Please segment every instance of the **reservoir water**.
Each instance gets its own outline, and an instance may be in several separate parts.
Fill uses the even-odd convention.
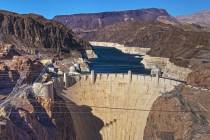
[[[144,65],[140,62],[143,60],[141,55],[133,55],[124,53],[121,51],[113,47],[102,47],[94,46],[93,49],[98,58],[90,59],[88,60],[90,61],[89,65],[90,69],[95,71],[97,73],[126,73],[130,70],[133,72],[131,73],[140,74],[150,74],[150,70],[149,69],[145,69]]]

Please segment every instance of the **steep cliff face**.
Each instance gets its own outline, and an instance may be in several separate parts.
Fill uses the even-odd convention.
[[[43,67],[43,65],[36,61],[32,61],[32,60],[28,58],[19,57],[17,58],[10,61],[12,62],[8,63],[0,62],[0,94],[6,94],[11,92],[17,81],[20,77],[21,74],[26,73],[27,77],[25,80],[26,83],[30,83],[30,82],[34,81],[41,71]]]
[[[12,89],[14,85],[15,85],[21,74],[25,73],[27,76],[27,78],[25,82],[30,82],[34,80],[39,74],[43,68],[43,65],[38,61],[33,59],[28,56],[23,56],[19,53],[14,45],[1,43],[0,46],[0,93],[4,93],[5,94],[11,92]]]
[[[210,89],[210,67],[207,63],[207,65],[201,65],[196,68],[193,72],[189,74],[187,79],[188,83],[194,86],[200,87],[204,87]]]
[[[56,93],[53,97],[55,100],[43,98],[43,96],[37,95],[34,92],[31,86],[32,82],[38,77],[43,69],[43,66],[38,59],[36,59],[33,53],[31,55],[30,50],[34,52],[37,50],[41,53],[48,54],[51,59],[54,54],[62,52],[68,56],[72,53],[81,56],[85,49],[89,49],[90,44],[75,37],[74,33],[63,25],[56,22],[47,20],[40,16],[31,14],[27,15],[22,15],[5,11],[0,11],[0,96],[1,100],[0,111],[0,139],[3,140],[76,140],[74,129],[70,112],[66,108],[63,104],[63,100],[56,96]],[[20,77],[23,78],[15,90],[14,94],[7,95],[11,92],[17,81]],[[45,74],[42,78],[41,76],[39,82],[43,84],[45,82],[50,79],[46,78],[44,79]],[[8,115],[4,115],[5,111],[7,111]],[[11,112],[10,112],[8,108],[12,108]],[[76,57],[71,57],[69,60]],[[49,76],[49,73],[44,73]],[[11,43],[9,44],[3,44],[5,43]],[[8,101],[7,103],[3,102]],[[4,124],[5,119],[6,123]]]
[[[121,22],[132,21],[161,21],[167,23],[176,24],[177,22],[177,20],[169,15],[167,11],[163,9],[150,8],[150,9],[131,10],[127,11],[111,12],[96,13],[90,14],[84,14],[70,15],[66,15],[58,16],[54,17],[54,21],[55,20],[62,23],[68,27],[72,29],[77,32],[87,32],[97,30],[100,28],[117,23]]]
[[[185,87],[181,87],[181,88],[165,96],[161,97],[155,101],[151,110],[148,118],[146,127],[144,131],[144,140],[154,140],[158,139],[169,140],[193,140],[191,139],[200,140],[208,140],[210,136],[209,115],[209,93],[191,89]]]
[[[41,16],[35,15],[34,14],[22,15],[5,11],[0,11],[0,39],[8,43],[16,43],[19,48],[23,47],[34,48],[38,48],[39,50],[49,48],[48,50],[52,50],[56,52],[64,51],[69,52],[73,50],[81,51],[90,46],[88,42],[83,41],[75,37],[74,33],[63,25],[58,23],[57,22],[48,20]]]
[[[16,110],[15,107],[11,112],[9,119],[10,117],[10,119],[6,121],[6,125],[1,127],[0,139],[3,140],[58,140],[76,140],[73,124],[70,112],[68,110],[65,106],[59,105],[62,101],[62,99],[58,97],[55,97],[56,101],[56,102],[52,103],[51,101],[40,99],[42,98],[26,97],[28,98],[24,97],[22,98],[16,98],[16,99],[18,103],[16,106]],[[47,114],[48,111],[52,111],[52,115]]]

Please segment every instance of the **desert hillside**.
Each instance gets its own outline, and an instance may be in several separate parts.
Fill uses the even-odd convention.
[[[135,21],[160,21],[164,23],[174,24],[178,24],[178,21],[170,15],[167,11],[163,9],[153,8],[150,8],[146,9],[131,10],[125,11],[117,11],[97,13],[84,14],[68,15],[59,15],[54,17],[53,20],[57,21],[63,24],[77,32],[84,32],[95,31],[101,28],[103,28],[109,25],[115,24],[120,22]]]

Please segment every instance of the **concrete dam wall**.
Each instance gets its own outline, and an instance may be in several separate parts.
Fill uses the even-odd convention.
[[[129,72],[128,74],[96,74],[92,73],[89,75],[73,76],[75,77],[69,76],[66,81],[68,86],[70,86],[63,95],[72,104],[68,106],[72,113],[73,122],[78,140],[143,140],[143,136],[144,130],[151,107],[154,101],[163,93],[173,90],[175,86],[179,85],[181,83],[172,80],[155,77],[140,75],[133,75]],[[88,114],[87,110],[92,113]]]

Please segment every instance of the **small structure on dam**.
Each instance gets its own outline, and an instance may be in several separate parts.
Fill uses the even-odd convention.
[[[73,122],[78,140],[142,140],[145,127],[148,115],[151,110],[152,105],[155,100],[163,93],[168,92],[174,89],[174,87],[180,84],[180,82],[168,79],[161,78],[158,76],[154,77],[143,75],[132,74],[131,70],[126,74],[97,74],[92,71],[91,70],[91,74],[84,75],[74,76],[65,75],[65,81],[68,88],[63,95],[66,100],[68,100],[67,104],[69,109],[72,113]],[[84,106],[90,108],[90,110],[83,110],[79,108]],[[90,113],[94,115],[91,117]]]

